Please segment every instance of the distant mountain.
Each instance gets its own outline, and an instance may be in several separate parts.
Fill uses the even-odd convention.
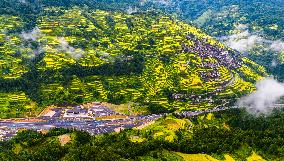
[[[253,83],[266,74],[264,68],[250,60],[242,57],[239,53],[227,47],[198,29],[174,18],[166,16],[158,12],[151,12],[126,14],[121,12],[95,10],[84,7],[45,7],[38,13],[34,14],[34,26],[32,30],[26,30],[27,22],[22,15],[5,14],[0,16],[1,33],[0,76],[0,107],[0,118],[15,117],[26,115],[33,115],[39,112],[42,107],[51,104],[73,104],[92,101],[105,101],[117,104],[135,102],[139,106],[146,106],[150,112],[166,112],[171,111],[210,108],[229,105],[235,99],[254,90]]]
[[[234,29],[236,24],[248,24],[251,31],[262,31],[267,36],[274,39],[283,38],[284,34],[283,29],[284,23],[283,14],[284,10],[283,9],[284,5],[282,0],[273,0],[269,1],[263,0],[222,0],[218,1],[210,0],[152,0],[122,0],[118,1],[114,0],[91,0],[93,1],[85,0],[58,0],[54,1],[46,0],[2,0],[0,3],[0,14],[11,14],[20,16],[24,19],[30,18],[31,21],[34,16],[39,16],[38,14],[46,7],[54,6],[59,7],[85,6],[94,9],[112,10],[128,12],[152,10],[160,10],[170,14],[174,14],[183,20],[203,28],[209,34],[216,37],[227,35]]]
[[[229,32],[234,29],[236,24],[248,24],[250,31],[263,31],[265,35],[275,39],[278,38],[282,38],[284,35],[283,29],[284,23],[283,14],[284,16],[284,4],[282,0],[273,0],[269,1],[263,0],[222,0],[218,1],[210,0],[167,0],[157,0],[155,1],[148,1],[144,3],[145,9],[150,7],[154,8],[158,8],[165,11],[169,13],[177,14],[181,18],[198,26],[206,29],[209,34],[215,36],[221,36],[228,35],[228,31]],[[277,26],[277,28],[271,27],[273,26]]]

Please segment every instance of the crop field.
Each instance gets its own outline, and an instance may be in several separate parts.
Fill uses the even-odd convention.
[[[12,89],[5,89],[14,93],[21,93],[18,100],[13,96],[13,100],[19,109],[16,113],[7,111],[15,111],[15,107],[5,101],[0,102],[3,109],[7,115],[1,115],[0,118],[27,115],[26,104],[34,104],[35,108],[54,104],[79,103],[95,101],[102,101],[120,105],[132,102],[148,108],[148,112],[163,112],[213,108],[219,105],[226,105],[227,100],[233,100],[254,90],[253,83],[266,75],[265,69],[247,58],[242,58],[239,53],[227,47],[198,29],[174,18],[155,14],[142,13],[138,15],[98,10],[83,10],[77,6],[70,9],[65,9],[58,7],[44,8],[43,15],[36,20],[36,26],[32,31],[12,32],[5,32],[17,28],[21,28],[23,24],[22,20],[14,16],[1,16],[0,23],[3,29],[0,46],[4,55],[0,59],[0,67],[2,86],[6,88],[12,84]],[[25,96],[26,103],[22,103],[21,95]],[[7,101],[10,97],[3,91]]]

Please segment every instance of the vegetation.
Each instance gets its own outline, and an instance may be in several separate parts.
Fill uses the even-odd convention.
[[[271,50],[270,45],[266,45],[267,41],[278,41],[283,43],[284,31],[283,27],[284,23],[283,17],[284,13],[283,6],[284,8],[283,1],[279,0],[273,0],[269,1],[263,0],[244,0],[240,1],[236,0],[226,0],[218,1],[208,0],[204,1],[192,0],[171,0],[167,1],[148,1],[142,6],[132,4],[142,10],[151,8],[156,10],[159,9],[167,13],[171,13],[184,20],[192,24],[201,28],[210,35],[220,38],[220,39],[228,37],[232,35],[241,34],[243,32],[248,32],[250,37],[252,35],[257,35],[258,37],[256,41],[264,41],[257,45],[253,46],[253,44],[248,44],[252,49],[243,53],[252,60],[264,66],[267,70],[270,73],[282,81],[284,80],[283,69],[284,64],[283,57],[283,49],[276,51]],[[250,39],[245,37],[240,37],[237,41],[244,39]],[[242,44],[241,40],[239,43]]]
[[[180,18],[196,25],[205,29],[208,33],[217,37],[229,35],[235,29],[238,24],[248,24],[248,30],[257,32],[262,31],[266,37],[273,39],[277,39],[282,38],[284,34],[283,29],[284,23],[283,16],[283,4],[281,0],[274,0],[270,1],[260,0],[243,1],[233,0],[224,0],[216,2],[212,0],[203,1],[193,0],[170,0],[168,1],[163,1],[167,3],[161,3],[161,1],[149,1],[139,8],[146,9],[152,8],[155,9],[160,9],[168,13],[171,13],[176,15]],[[132,5],[137,6],[137,3]]]
[[[103,160],[187,160],[185,159],[200,160],[206,158],[210,160],[225,160],[223,159],[244,160],[262,159],[269,160],[284,160],[283,152],[284,146],[283,133],[284,135],[283,122],[284,118],[283,111],[277,111],[272,115],[268,117],[254,117],[239,109],[234,109],[229,111],[202,115],[188,120],[169,116],[162,118],[152,125],[142,129],[125,130],[119,133],[105,134],[104,135],[92,136],[85,132],[62,129],[54,129],[45,134],[29,131],[20,132],[16,137],[9,141],[0,142],[0,154],[1,160]],[[157,137],[158,131],[174,135],[174,141],[167,139],[167,137]],[[69,136],[68,142],[61,146],[59,138],[62,136]]]
[[[147,107],[150,112],[155,113],[182,110],[211,108],[228,103],[227,99],[232,100],[255,90],[252,84],[266,74],[265,70],[255,63],[246,58],[242,58],[240,54],[228,48],[213,38],[205,34],[200,30],[176,19],[156,12],[129,14],[119,12],[99,10],[77,7],[44,7],[36,19],[34,29],[29,31],[24,30],[27,22],[20,16],[1,15],[2,33],[3,41],[0,45],[2,53],[0,70],[2,73],[0,77],[1,96],[1,118],[14,117],[35,114],[29,111],[38,111],[41,107],[52,104],[74,104],[93,101],[104,101],[116,104],[124,104],[132,101],[138,107]]]
[[[255,90],[253,84],[267,74],[265,68],[276,58],[268,51],[264,58],[250,55],[251,59],[243,57],[241,53],[231,49],[209,35],[217,37],[233,34],[238,24],[247,24],[250,32],[262,31],[266,38],[275,40],[283,37],[283,5],[280,0],[266,1],[262,0],[244,1],[229,0],[219,1],[186,1],[180,0],[160,1],[104,0],[20,0],[0,0],[0,118],[7,118],[27,116],[35,116],[44,107],[51,104],[64,105],[96,101],[108,102],[117,111],[129,114],[144,112],[155,113],[206,109],[218,107],[231,106],[236,99]],[[255,117],[238,108],[226,111],[206,114],[191,118],[179,118],[173,114],[164,117],[145,126],[126,130],[122,132],[92,136],[85,132],[68,129],[53,129],[46,133],[40,133],[30,130],[23,130],[10,140],[0,142],[0,160],[14,161],[37,160],[125,160],[153,161],[178,160],[284,160],[284,118],[283,111],[276,111],[270,116]],[[282,66],[267,69],[282,78]],[[258,55],[266,51],[262,46],[251,50]],[[203,27],[203,31],[194,26]],[[211,14],[216,18],[208,18]]]

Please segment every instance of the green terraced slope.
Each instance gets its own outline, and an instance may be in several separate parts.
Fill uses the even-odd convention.
[[[253,83],[266,74],[264,68],[246,58],[242,58],[240,54],[228,48],[200,30],[185,23],[158,13],[138,13],[130,15],[116,12],[108,12],[100,10],[90,10],[77,7],[69,9],[51,7],[44,10],[36,21],[35,30],[19,32],[24,23],[21,19],[10,15],[0,15],[1,34],[0,53],[0,84],[1,88],[0,95],[0,118],[15,117],[35,114],[40,108],[50,104],[72,104],[93,101],[104,101],[118,104],[130,102],[134,102],[147,107],[152,112],[158,112],[212,108],[218,106],[227,105],[235,99],[254,90]]]

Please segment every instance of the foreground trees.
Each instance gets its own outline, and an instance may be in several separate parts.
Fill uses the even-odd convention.
[[[155,131],[150,129],[140,130],[125,130],[119,133],[107,134],[96,136],[91,136],[85,132],[60,129],[54,129],[46,134],[37,133],[29,130],[21,132],[14,138],[10,141],[0,142],[0,158],[6,160],[91,160],[139,160],[142,158],[157,158],[166,160],[171,158],[181,159],[175,154],[169,151],[176,151],[193,154],[202,153],[208,154],[217,157],[222,158],[225,154],[229,154],[238,159],[244,160],[254,152],[269,160],[280,160],[284,158],[284,129],[283,124],[284,116],[283,112],[276,113],[268,117],[260,117],[256,118],[238,110],[230,110],[232,111],[216,113],[220,116],[210,121],[199,118],[190,120],[195,124],[193,130],[183,129],[174,132],[178,137],[172,142],[159,138],[153,138]],[[61,147],[57,137],[68,132],[71,137],[71,141]],[[130,138],[133,136],[142,137],[147,139],[140,143],[132,142]],[[223,128],[224,123],[229,127]]]

